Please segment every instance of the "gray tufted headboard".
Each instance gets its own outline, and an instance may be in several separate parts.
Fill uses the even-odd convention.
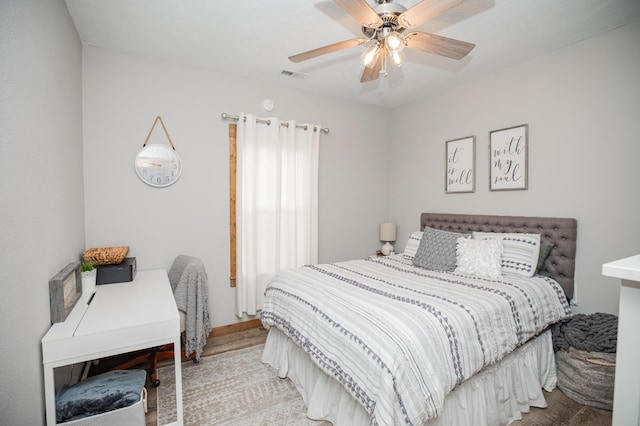
[[[421,213],[420,227],[422,231],[427,226],[433,228],[458,232],[470,232],[474,231],[489,232],[510,232],[537,233],[541,235],[541,240],[553,244],[554,247],[541,270],[541,274],[551,277],[561,285],[568,299],[573,297],[574,287],[577,228],[577,220],[572,218],[559,218],[508,216],[457,214]]]

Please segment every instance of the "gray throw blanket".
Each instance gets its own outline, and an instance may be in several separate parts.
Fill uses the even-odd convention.
[[[183,255],[179,255],[174,261],[168,275],[174,295],[178,309],[185,312],[185,352],[187,356],[194,353],[199,361],[211,327],[211,322],[208,303],[208,279],[205,268],[201,260],[197,258]]]
[[[616,353],[617,337],[617,331],[618,317],[614,315],[605,313],[595,313],[590,315],[582,314],[577,314],[569,318],[556,323],[552,328],[554,351],[563,350],[569,350],[569,346],[581,350],[591,352],[612,353]]]

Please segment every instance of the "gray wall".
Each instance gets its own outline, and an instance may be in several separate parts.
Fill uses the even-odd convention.
[[[220,118],[222,111],[235,115],[242,111],[265,117],[270,115],[260,110],[261,99],[269,98],[275,102],[273,116],[305,122],[315,122],[330,128],[330,133],[320,137],[319,215],[320,239],[319,255],[321,261],[345,260],[374,253],[378,246],[377,231],[379,223],[387,220],[387,139],[388,119],[386,110],[349,103],[334,99],[176,64],[167,63],[90,46],[83,46],[84,141],[86,246],[130,245],[130,255],[137,256],[138,269],[169,268],[176,255],[185,254],[199,257],[204,261],[209,277],[210,303],[214,326],[230,324],[239,320],[234,314],[235,290],[229,287],[229,183],[228,122]],[[133,166],[135,154],[142,146],[156,116],[161,116],[183,163],[183,173],[176,183],[166,188],[152,188],[138,179]],[[169,143],[159,124],[154,131],[150,143]]]
[[[44,397],[40,340],[50,326],[48,281],[68,263],[76,260],[83,249],[85,235],[82,163],[81,46],[63,0],[17,0],[0,2],[0,290],[0,339],[3,349],[0,361],[0,412],[2,425],[36,425],[44,423]]]
[[[638,120],[640,116],[640,21],[427,98],[393,109],[391,133],[399,136],[390,141],[390,218],[398,223],[399,239],[404,242],[412,230],[418,229],[420,212],[465,213],[573,217],[578,219],[577,286],[578,305],[576,312],[590,313],[599,311],[617,313],[620,282],[601,275],[601,264],[640,253],[639,235],[640,183]],[[488,132],[521,124],[529,124],[529,189],[525,191],[488,191]],[[445,141],[476,135],[476,192],[471,194],[444,194]]]

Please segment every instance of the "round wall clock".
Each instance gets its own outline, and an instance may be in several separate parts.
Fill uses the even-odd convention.
[[[166,187],[176,182],[181,175],[182,167],[181,160],[175,149],[165,145],[154,144],[144,146],[137,154],[135,160],[135,169],[138,176],[142,181],[149,185],[156,187]]]

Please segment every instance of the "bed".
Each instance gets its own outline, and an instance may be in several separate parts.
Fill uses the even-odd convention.
[[[413,233],[402,254],[296,268],[277,274],[267,288],[260,320],[269,331],[262,359],[294,382],[307,404],[309,418],[329,421],[336,425],[386,425],[399,424],[458,425],[507,424],[517,419],[532,406],[546,407],[542,389],[551,390],[555,387],[555,365],[549,326],[571,314],[568,301],[573,296],[577,226],[576,219],[422,213],[419,230]],[[441,238],[458,241],[458,265],[455,270],[435,270],[413,264]],[[524,264],[520,259],[507,259],[511,240],[537,255],[526,262],[535,263],[535,273],[509,273],[508,268]],[[530,239],[538,242],[534,250],[524,244]],[[495,275],[496,255],[502,271]],[[547,252],[537,265],[542,245]]]

